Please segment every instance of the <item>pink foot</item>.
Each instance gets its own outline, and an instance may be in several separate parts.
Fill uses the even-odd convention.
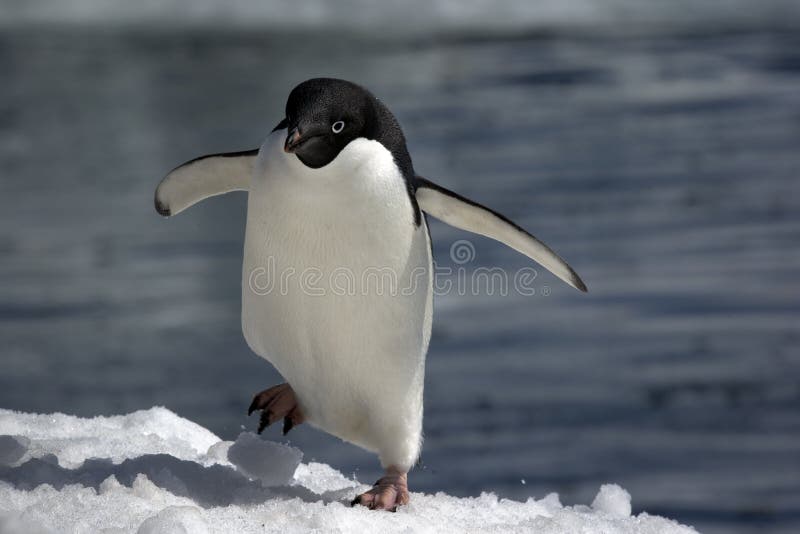
[[[258,430],[259,434],[268,426],[280,419],[284,420],[283,432],[284,436],[295,426],[300,424],[304,421],[304,417],[298,404],[294,391],[287,382],[270,388],[259,393],[255,396],[248,410],[248,416],[257,410],[262,410]]]
[[[386,475],[377,481],[372,489],[358,496],[351,502],[351,506],[358,504],[362,505],[374,510],[385,510],[395,512],[398,506],[407,504],[410,500],[407,482],[407,474],[392,466],[386,469]]]

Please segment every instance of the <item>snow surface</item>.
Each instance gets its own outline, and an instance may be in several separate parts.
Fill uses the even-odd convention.
[[[671,520],[646,514],[631,516],[631,497],[626,490],[612,484],[602,486],[591,506],[562,506],[556,493],[523,502],[502,499],[486,493],[474,498],[458,498],[439,493],[433,495],[413,494],[411,504],[394,513],[376,512],[347,504],[356,494],[369,488],[322,463],[301,463],[302,451],[287,445],[266,441],[251,433],[242,433],[235,442],[220,441],[214,434],[164,408],[158,407],[121,416],[86,419],[60,414],[39,415],[0,410],[0,533],[136,533],[141,534],[282,532],[464,532],[619,533],[672,534],[696,532]]]

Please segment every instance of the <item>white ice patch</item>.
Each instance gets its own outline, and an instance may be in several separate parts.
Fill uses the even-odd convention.
[[[591,506],[564,507],[556,494],[523,502],[501,499],[490,493],[473,498],[413,493],[411,503],[394,514],[370,511],[362,507],[351,508],[348,501],[366,487],[324,464],[299,464],[302,454],[298,449],[264,441],[252,434],[243,434],[234,442],[222,442],[215,435],[161,407],[122,416],[85,419],[63,415],[33,415],[0,410],[0,436],[0,456],[0,534],[73,533],[135,534],[166,533],[287,533],[315,531],[334,532],[490,532],[537,532],[553,534],[580,532],[601,532],[605,534],[688,534],[696,531],[666,519],[645,514],[631,517],[630,494],[616,485],[603,486]]]

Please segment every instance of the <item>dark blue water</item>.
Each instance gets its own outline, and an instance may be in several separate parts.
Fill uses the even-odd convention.
[[[633,493],[635,509],[666,515],[709,532],[798,532],[800,522],[800,36],[786,32],[749,31],[620,38],[575,34],[489,39],[380,40],[319,33],[300,35],[77,29],[0,32],[0,407],[29,411],[108,415],[162,404],[229,439],[257,423],[244,415],[253,393],[281,380],[269,365],[248,350],[239,330],[240,268],[246,199],[243,193],[213,199],[171,220],[160,219],[152,208],[153,189],[166,170],[199,154],[256,147],[281,117],[285,95],[298,81],[323,74],[352,79],[370,87],[395,111],[404,127],[418,172],[506,214],[549,243],[577,269],[591,290],[584,296],[541,270],[535,296],[452,293],[438,297],[428,364],[424,453],[410,481],[416,490],[471,496],[487,490],[518,499],[557,491],[564,503],[589,502],[601,483],[615,481]],[[375,457],[304,426],[289,439],[311,457],[372,482],[378,468]],[[501,267],[512,273],[530,263],[502,245],[433,223],[434,250],[440,266],[456,267],[447,256],[456,239],[470,239],[476,256],[462,268]]]

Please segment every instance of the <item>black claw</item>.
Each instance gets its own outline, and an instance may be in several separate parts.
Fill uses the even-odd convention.
[[[284,420],[283,431],[282,431],[284,436],[287,435],[290,430],[294,427],[294,423],[290,417],[285,417]]]
[[[357,506],[355,505],[360,504],[361,500],[361,495],[360,495],[358,496],[357,496],[350,502],[351,507]]]
[[[261,434],[266,427],[270,425],[271,411],[267,410],[262,412],[260,419],[260,423],[258,429],[258,434]]]
[[[266,408],[268,403],[262,403],[262,396],[264,392],[262,392],[255,395],[248,409],[248,415],[250,415],[257,410]]]

